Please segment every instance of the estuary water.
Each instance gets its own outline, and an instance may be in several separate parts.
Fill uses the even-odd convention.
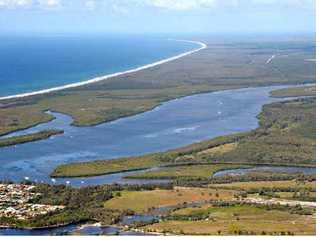
[[[36,229],[32,230],[24,229],[4,228],[0,229],[0,235],[5,236],[56,236],[73,235],[77,236],[108,235],[114,236],[115,235],[121,235],[125,236],[132,235],[140,236],[145,234],[137,232],[131,231],[124,231],[116,227],[112,226],[105,226],[107,227],[88,225],[72,224],[67,226],[51,228]]]
[[[237,169],[231,169],[220,171],[214,173],[213,177],[223,177],[227,175],[233,175],[231,176],[238,175],[245,175],[249,173],[258,172],[266,172],[283,173],[296,174],[294,173],[314,174],[316,174],[316,167],[298,167],[292,166],[268,166],[265,165],[261,166],[256,166],[251,168]]]
[[[0,149],[1,167],[0,179],[9,179],[15,181],[20,181],[27,177],[32,180],[40,182],[68,183],[77,186],[89,184],[99,184],[122,179],[122,174],[81,179],[51,180],[49,175],[57,165],[74,162],[119,158],[169,150],[219,136],[248,131],[258,126],[257,116],[260,112],[264,104],[270,103],[277,100],[269,97],[269,92],[280,87],[262,87],[223,91],[190,96],[168,102],[151,111],[92,127],[74,127],[70,125],[72,120],[69,116],[57,113],[53,113],[57,119],[30,129],[12,134],[17,135],[38,131],[49,128],[63,129],[65,133],[49,139]]]

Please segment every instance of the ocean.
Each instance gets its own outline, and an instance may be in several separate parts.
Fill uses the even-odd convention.
[[[0,97],[32,92],[84,81],[109,74],[125,71],[156,62],[165,59],[199,48],[197,44],[182,41],[168,40],[162,37],[146,36],[101,36],[0,36]]]

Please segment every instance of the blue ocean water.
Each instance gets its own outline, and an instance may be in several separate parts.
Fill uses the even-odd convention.
[[[131,69],[161,60],[198,48],[199,46],[192,43],[167,40],[161,37],[127,36],[114,36],[109,36],[4,36],[0,36],[0,96],[5,96],[28,92],[35,91],[87,80],[95,77]]]

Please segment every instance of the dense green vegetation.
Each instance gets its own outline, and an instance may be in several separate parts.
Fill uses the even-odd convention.
[[[32,126],[52,119],[52,115],[47,115],[43,111],[51,110],[71,115],[74,119],[74,125],[81,126],[93,125],[149,110],[165,101],[197,93],[215,91],[219,90],[280,84],[291,84],[316,82],[316,69],[313,62],[306,61],[307,58],[315,58],[316,51],[313,42],[303,41],[246,42],[242,43],[236,42],[223,42],[205,41],[209,44],[209,48],[198,53],[154,68],[89,85],[73,89],[68,89],[63,91],[20,99],[9,100],[0,102],[0,135],[16,130]],[[268,58],[277,53],[277,55],[271,63],[267,63]]]
[[[246,137],[240,141],[237,148],[232,151],[213,159],[215,161],[234,161],[243,162],[251,164],[259,163],[274,164],[303,165],[316,165],[316,132],[315,128],[316,112],[316,98],[310,98],[271,104],[265,106],[260,116],[260,128],[252,132],[250,136]]]
[[[316,96],[316,86],[307,86],[305,87],[301,87],[282,89],[273,91],[271,94],[274,97],[284,98],[289,97],[308,96]]]
[[[165,169],[157,171],[152,171],[136,174],[129,175],[124,178],[135,179],[197,179],[201,180],[206,179],[210,179],[213,175],[216,172],[229,169],[246,168],[250,168],[250,166],[242,165],[188,165],[184,166],[178,166]]]
[[[0,139],[0,147],[4,147],[9,146],[30,142],[47,139],[48,138],[52,136],[58,135],[63,133],[63,130],[56,130],[52,129],[54,130],[46,130],[35,133],[24,135]]]

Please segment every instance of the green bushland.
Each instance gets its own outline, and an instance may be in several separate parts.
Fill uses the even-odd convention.
[[[43,113],[48,110],[64,113],[70,115],[74,118],[73,126],[89,126],[150,110],[166,101],[177,98],[198,93],[210,92],[228,89],[286,84],[309,83],[316,82],[316,68],[313,62],[304,61],[308,58],[314,58],[316,54],[313,43],[305,40],[299,41],[274,41],[269,42],[223,42],[219,43],[209,42],[209,48],[194,54],[172,62],[149,69],[96,83],[80,87],[47,94],[18,99],[5,100],[0,102],[0,134],[5,134],[17,130],[26,128],[53,119],[53,116]],[[277,56],[271,63],[266,64],[267,59],[277,52]]]
[[[32,219],[22,220],[18,220],[14,218],[0,218],[0,224],[5,226],[6,225],[19,228],[36,228],[54,226],[59,226],[86,221],[99,221],[106,225],[114,222],[119,219],[121,213],[104,209],[101,203],[112,198],[112,190],[105,186],[90,187],[79,189],[72,188],[68,186],[53,186],[41,184],[36,187],[34,192],[42,194],[35,199],[31,201],[37,204],[58,205],[66,206],[63,210],[36,217]]]
[[[41,140],[43,140],[53,136],[63,134],[64,131],[63,130],[59,130],[54,129],[50,130],[46,130],[35,133],[24,135],[0,139],[0,147],[4,147],[9,146],[26,143]]]
[[[178,166],[173,168],[165,169],[167,170],[152,171],[136,174],[129,175],[123,178],[136,179],[208,179],[216,172],[229,169],[248,168],[252,167],[251,166],[241,165],[223,165],[225,164],[220,165],[214,164],[216,165],[194,165]]]
[[[52,177],[84,177],[102,175],[107,174],[111,174],[120,172],[133,171],[145,169],[158,166],[162,164],[156,156],[152,156],[149,160],[147,156],[145,157],[135,157],[111,160],[100,161],[79,163],[74,163],[70,166],[66,165],[62,165],[55,169],[51,176]]]
[[[289,88],[272,91],[271,95],[274,97],[283,98],[291,97],[308,96],[316,96],[316,86],[305,86],[307,87]]]
[[[103,225],[109,225],[118,223],[122,216],[133,213],[129,211],[109,209],[104,206],[105,202],[114,198],[115,194],[120,191],[141,191],[161,189],[162,190],[169,190],[174,187],[170,184],[158,184],[136,185],[112,185],[92,186],[80,188],[74,188],[70,186],[60,185],[57,186],[44,184],[37,184],[33,192],[41,194],[36,198],[30,201],[30,203],[39,204],[64,206],[65,208],[61,210],[43,215],[38,216],[32,219],[20,220],[13,218],[0,217],[0,226],[9,226],[17,228],[38,228],[60,226],[77,223],[88,222],[99,222]]]
[[[309,165],[314,166],[316,163],[316,128],[315,124],[316,116],[316,98],[311,98],[307,99],[300,99],[291,101],[276,103],[264,106],[263,111],[259,116],[260,122],[260,128],[253,131],[251,135],[241,140],[237,148],[214,159],[214,161],[235,161],[253,164],[261,164],[259,163],[271,164],[302,165]]]

